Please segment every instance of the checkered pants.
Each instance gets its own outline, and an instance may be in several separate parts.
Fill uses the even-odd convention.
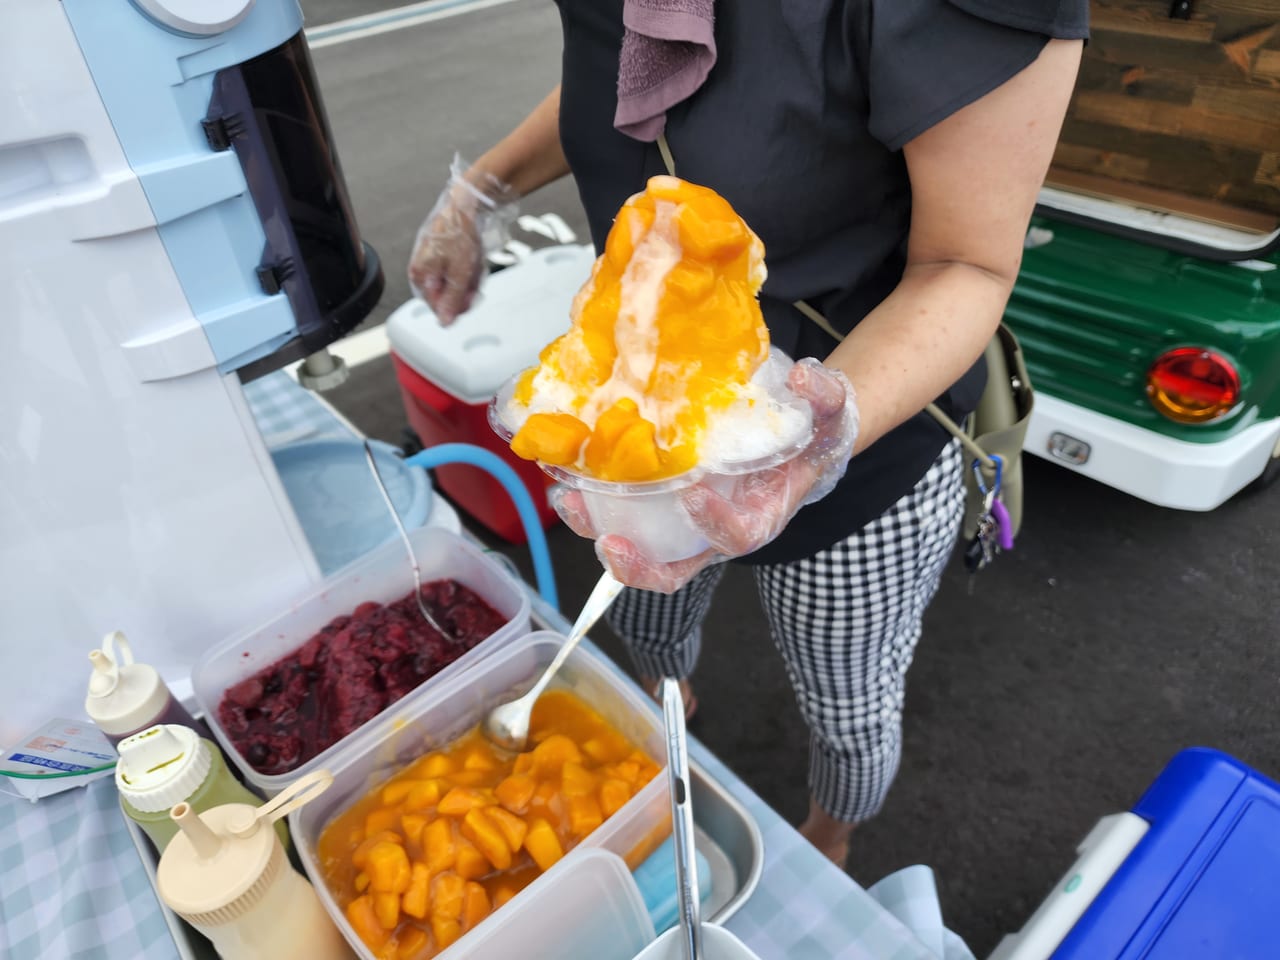
[[[773,640],[782,657],[801,712],[811,732],[809,786],[816,801],[831,817],[855,823],[878,813],[899,766],[905,679],[921,630],[922,618],[955,543],[964,506],[963,460],[958,441],[947,446],[912,491],[857,533],[811,557],[792,563],[752,567]],[[701,643],[701,626],[725,567],[721,563],[708,568],[672,596],[627,588],[608,612],[609,623],[627,645],[639,674],[646,677],[687,676],[696,664]]]

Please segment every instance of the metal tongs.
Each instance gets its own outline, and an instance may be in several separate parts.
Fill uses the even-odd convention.
[[[420,570],[412,544],[381,476],[369,441],[365,438],[363,445],[368,465],[409,557],[414,585],[414,594],[418,608],[427,623],[447,640],[453,642],[455,638],[436,620],[422,596],[422,590]]]
[[[667,678],[662,681],[662,703],[666,737],[668,778],[673,825],[677,889],[684,960],[700,960],[703,956],[694,826],[685,725],[685,707],[678,680]]]

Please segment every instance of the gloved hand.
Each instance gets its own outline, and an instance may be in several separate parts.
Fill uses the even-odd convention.
[[[509,238],[508,229],[518,214],[513,190],[493,176],[471,168],[456,154],[451,165],[449,181],[418,231],[408,268],[410,288],[430,306],[442,325],[448,326],[470,307],[484,275],[486,254],[503,247]]]
[[[659,563],[645,556],[630,540],[617,535],[600,536],[595,547],[601,563],[626,585],[671,594],[709,564],[744,555],[762,547],[777,536],[800,508],[829,494],[844,473],[857,436],[859,419],[852,386],[843,373],[810,358],[797,362],[788,374],[788,385],[795,394],[811,402],[815,432],[812,441],[795,458],[781,465],[730,478],[716,477],[714,483],[698,482],[680,494],[682,505],[711,547],[690,559]],[[552,502],[564,522],[580,536],[597,538],[580,492],[560,487],[553,491]],[[722,491],[725,482],[730,480],[728,493]]]

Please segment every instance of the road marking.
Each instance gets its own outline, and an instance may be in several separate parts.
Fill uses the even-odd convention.
[[[313,50],[398,30],[487,8],[514,2],[517,0],[428,0],[421,2],[321,25],[305,31],[308,44]]]

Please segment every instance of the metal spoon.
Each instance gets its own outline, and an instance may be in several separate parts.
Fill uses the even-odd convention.
[[[517,699],[495,707],[487,716],[483,724],[485,735],[495,744],[509,750],[520,751],[526,747],[531,714],[536,700],[579,642],[611,604],[624,586],[606,570],[593,589],[561,648],[553,660],[529,691]]]
[[[414,583],[414,595],[420,612],[429,625],[452,643],[454,639],[433,616],[422,595],[420,569],[410,540],[381,476],[369,441],[365,438],[363,445],[368,465],[372,473],[382,497],[398,531],[409,557]]]

